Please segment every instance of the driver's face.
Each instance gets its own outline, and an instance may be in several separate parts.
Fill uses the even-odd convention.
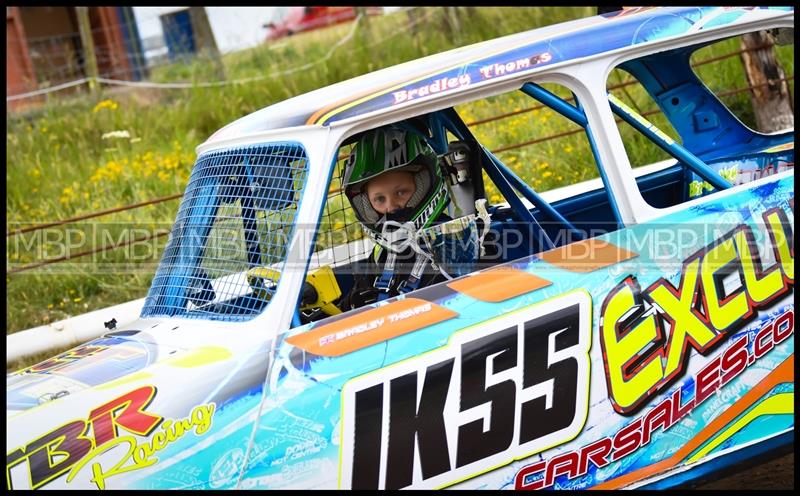
[[[415,182],[412,173],[403,171],[390,171],[375,178],[367,183],[366,188],[367,195],[374,210],[381,214],[386,214],[404,208],[416,190]]]

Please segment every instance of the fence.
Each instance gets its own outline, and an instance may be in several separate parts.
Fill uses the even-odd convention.
[[[330,48],[323,58],[279,73],[235,80],[198,83],[155,83],[97,78],[98,82],[106,84],[160,88],[188,88],[202,86],[217,86],[250,82],[296,72],[317,64],[323,63],[339,47],[352,37],[363,16],[359,15],[353,23],[346,35]],[[84,214],[69,218],[7,231],[7,238],[43,229],[61,226],[124,211],[130,211],[148,206],[171,201],[183,197],[182,192],[141,202]],[[44,266],[108,251],[132,245],[150,239],[161,238],[169,233],[162,231],[120,242],[107,244],[93,249],[41,261],[7,270],[7,274],[16,274]],[[580,133],[583,129],[574,129],[552,135],[499,147],[490,151],[496,154]],[[80,85],[90,82],[88,77],[49,88],[7,97],[7,101],[28,98]],[[544,108],[544,105],[535,105],[530,107],[504,113],[467,123],[468,127],[473,127],[531,112]],[[760,50],[765,47],[754,47],[735,51],[696,62],[692,65],[697,67],[740,55],[748,51]],[[417,24],[426,20],[433,14],[434,10],[426,10],[424,15],[408,16],[412,21],[407,25],[406,30],[415,30]],[[761,86],[774,83],[775,81],[728,90],[718,95],[724,97],[752,90]],[[629,80],[608,87],[609,90],[621,89],[637,83],[633,80]],[[399,33],[394,33],[374,41],[375,44],[386,42]],[[659,113],[660,109],[652,109],[640,113],[644,117]],[[781,81],[790,81],[795,78],[791,76]],[[67,36],[63,39],[74,39]],[[334,189],[329,193],[337,193]],[[38,43],[43,40],[33,40]]]
[[[207,51],[190,52],[189,42],[179,40],[172,42],[178,46],[175,57],[159,56],[149,57],[136,53],[126,53],[127,60],[112,65],[114,57],[119,58],[121,54],[106,47],[98,47],[95,51],[98,65],[106,65],[107,69],[98,77],[75,77],[88,73],[82,54],[75,50],[80,40],[79,34],[75,33],[43,38],[27,38],[30,52],[40,55],[36,58],[48,61],[46,65],[36,65],[37,86],[45,86],[32,91],[16,92],[6,98],[7,102],[16,102],[92,84],[159,89],[189,89],[197,87],[219,87],[277,78],[316,66],[328,60],[334,51],[352,38],[360,22],[366,14],[358,14],[346,35],[331,47],[325,55],[316,60],[285,70],[253,77],[193,82],[156,82],[125,79],[131,72],[130,67],[146,66],[151,72],[157,68],[170,66],[175,62],[201,61],[215,57]],[[372,41],[371,45],[377,45],[406,32],[416,30],[419,24],[428,20],[437,12],[432,9],[427,9],[407,23],[404,29]],[[18,39],[9,39],[10,51],[14,51],[14,45],[21,43]],[[96,34],[108,28],[94,28],[91,33]],[[126,23],[109,26],[114,27],[130,26]],[[152,45],[152,37],[148,37],[146,45]],[[401,10],[413,10],[419,7],[407,7]],[[45,58],[40,54],[51,54]],[[16,63],[10,59],[9,63]]]
[[[174,194],[141,202],[85,214],[53,222],[7,231],[7,237],[10,237],[47,228],[60,226],[125,211],[133,210],[182,198],[183,193]],[[79,253],[67,255],[7,270],[7,274],[13,274],[27,271],[44,266],[128,246],[148,240],[162,237],[168,235],[169,231],[163,231],[138,237],[123,242],[113,243]],[[583,132],[583,129],[575,129],[490,150],[494,154],[500,153]],[[545,108],[544,104],[505,113],[479,120],[466,123],[470,127],[478,126],[484,124]],[[757,87],[773,83],[762,83],[762,84],[733,89],[720,93],[720,98],[752,90]],[[740,54],[746,50],[740,50],[731,53],[698,62],[693,65],[698,66],[714,62]],[[635,81],[628,81],[608,87],[609,90],[618,89],[635,84]],[[644,118],[659,113],[660,109],[655,108],[641,113]],[[789,82],[795,78],[791,76],[782,80]],[[339,190],[330,190],[329,194],[336,194]],[[622,119],[616,118],[617,124],[621,123]]]

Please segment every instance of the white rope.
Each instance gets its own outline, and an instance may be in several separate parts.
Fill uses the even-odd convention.
[[[216,87],[260,81],[266,79],[272,79],[307,69],[325,62],[332,57],[333,53],[341,46],[352,38],[358,25],[365,14],[359,14],[354,21],[350,30],[346,35],[330,48],[326,54],[318,60],[290,69],[276,73],[224,81],[200,82],[159,83],[113,79],[100,77],[96,78],[97,82],[109,85],[113,85],[144,88],[165,89],[185,89],[203,87]],[[61,90],[91,81],[93,78],[82,78],[82,79],[66,83],[53,87],[7,97],[7,101],[17,100]],[[412,23],[408,24],[406,28],[398,30],[393,33],[374,42],[371,46],[377,45],[395,37],[432,16],[431,10]],[[405,7],[397,12],[403,12],[420,7]]]
[[[305,64],[301,66],[276,73],[233,80],[210,82],[184,83],[159,83],[139,82],[109,79],[105,78],[97,78],[98,82],[110,84],[139,87],[162,88],[182,88],[205,87],[214,87],[251,82],[274,78],[297,72],[325,62],[331,57],[336,49],[351,39],[363,14],[359,14],[355,20],[348,34],[331,47],[323,57],[316,61]]]
[[[9,96],[6,98],[7,102],[40,95],[49,93],[76,86],[90,81],[90,78],[82,78],[82,79],[62,84],[55,86],[34,91],[26,93]]]

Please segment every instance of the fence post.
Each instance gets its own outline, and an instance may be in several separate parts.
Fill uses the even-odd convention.
[[[742,51],[741,55],[748,82],[751,87],[751,97],[758,131],[765,133],[769,133],[793,127],[793,113],[788,85],[785,79],[785,74],[774,54],[772,40],[765,31],[744,34],[741,39]]]
[[[226,80],[223,63],[221,61],[220,54],[207,16],[206,7],[189,7],[189,14],[196,44],[198,48],[198,52],[205,52],[209,57],[220,80]]]
[[[76,11],[80,34],[84,57],[84,66],[86,71],[86,75],[89,79],[89,86],[92,93],[97,93],[97,84],[98,72],[95,52],[88,12],[88,7],[75,7]]]

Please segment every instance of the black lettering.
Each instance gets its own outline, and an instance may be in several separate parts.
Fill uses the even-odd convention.
[[[427,479],[450,470],[449,453],[443,415],[443,411],[451,378],[454,360],[452,358],[427,368],[421,396],[417,407],[417,371],[392,380],[390,386],[389,435],[386,472],[386,489],[397,489],[412,484],[415,440],[419,443],[419,453],[423,479]]]
[[[35,489],[64,473],[88,453],[93,447],[91,440],[84,436],[88,426],[84,421],[80,420],[69,423],[28,445],[27,450],[28,455],[32,488]],[[54,463],[53,453],[57,451],[64,456],[58,456],[58,461]]]
[[[501,452],[509,448],[513,440],[516,397],[516,384],[510,379],[486,388],[486,369],[493,354],[493,374],[504,371],[517,366],[517,325],[491,335],[467,343],[462,346],[461,391],[461,399],[460,412],[491,402],[489,431],[483,432],[483,419],[478,419],[459,427],[456,463],[457,468]]]
[[[380,466],[382,418],[383,406],[383,383],[358,392],[355,396],[355,418],[353,464],[352,489],[377,489],[379,485],[379,474]]]
[[[572,356],[548,365],[549,357],[555,352],[579,345],[579,304],[571,306],[526,322],[524,328],[523,390],[549,381],[552,394],[551,407],[547,407],[545,394],[521,404],[520,445],[557,431],[570,425],[574,419],[576,410],[578,374],[578,361]],[[549,339],[555,332],[555,350],[549,350]]]

